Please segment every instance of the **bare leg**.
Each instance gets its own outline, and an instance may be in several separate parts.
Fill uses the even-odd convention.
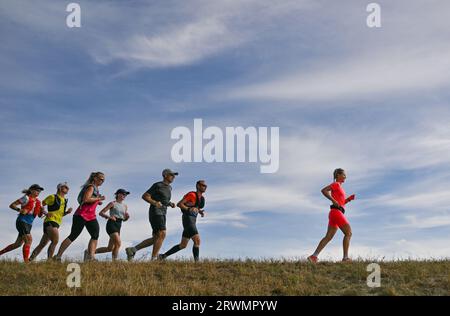
[[[111,235],[111,237],[113,241],[114,247],[112,251],[112,259],[115,260],[119,257],[118,256],[119,250],[121,246],[121,242],[120,235],[117,233],[115,233]]]
[[[50,240],[50,244],[47,251],[47,255],[48,259],[51,259],[52,258],[55,251],[57,245],[59,241],[59,229],[55,227],[47,227],[47,234]]]
[[[114,242],[113,235],[114,234],[110,235],[110,239],[107,247],[103,247],[97,248],[95,252],[96,254],[107,253],[112,251],[114,247]]]
[[[352,232],[351,228],[349,224],[346,224],[340,228],[341,230],[344,234],[345,235],[343,239],[343,259],[348,259],[348,254],[350,242],[350,240],[352,236]]]
[[[98,240],[90,239],[88,246],[88,252],[91,259],[92,257],[92,260],[95,256],[97,246],[98,242]]]
[[[31,255],[29,260],[32,261],[38,256],[44,247],[48,244],[49,240],[48,236],[47,234],[43,234],[43,235],[38,246],[34,249]]]
[[[332,239],[337,231],[337,229],[336,227],[328,226],[328,229],[326,235],[319,243],[314,253],[315,256],[319,256],[318,255],[323,249]]]
[[[9,245],[2,250],[0,251],[0,255],[2,255],[6,253],[16,249],[23,245],[23,240],[21,236],[18,236],[15,242],[14,243]]]
[[[196,236],[195,234],[192,238],[195,247],[200,247],[200,236],[198,233]]]
[[[162,246],[164,240],[166,236],[166,230],[162,230],[156,233],[156,239],[153,246],[152,253],[152,258],[156,258],[157,257]],[[155,239],[155,236],[154,237]]]
[[[181,241],[179,245],[180,249],[182,249],[186,248],[189,242],[189,239],[187,238],[182,237]]]
[[[72,241],[68,238],[66,238],[62,243],[60,246],[60,247],[56,256],[59,258],[61,258],[61,257],[67,248],[71,245]]]

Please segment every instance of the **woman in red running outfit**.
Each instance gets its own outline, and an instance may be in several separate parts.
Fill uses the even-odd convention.
[[[30,249],[32,242],[32,238],[31,231],[33,222],[36,216],[42,217],[45,213],[42,207],[41,202],[38,197],[44,189],[37,184],[34,184],[21,192],[26,194],[21,198],[13,202],[10,206],[11,209],[19,213],[16,222],[16,227],[18,232],[18,236],[15,242],[7,246],[7,247],[0,251],[0,255],[1,255],[18,248],[23,245],[23,259],[25,263],[29,262]]]
[[[346,174],[344,170],[340,168],[334,171],[334,182],[321,190],[322,194],[333,203],[330,207],[328,229],[325,237],[320,242],[314,254],[308,257],[308,261],[315,263],[318,261],[318,255],[323,249],[332,239],[337,231],[338,227],[344,234],[343,245],[343,261],[350,261],[348,254],[349,247],[352,234],[351,226],[350,225],[344,214],[345,210],[344,208],[347,203],[355,199],[355,195],[354,194],[346,198],[346,194],[342,186],[346,179]]]

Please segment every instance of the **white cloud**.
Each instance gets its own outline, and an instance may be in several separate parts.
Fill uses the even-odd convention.
[[[354,56],[345,60],[334,60],[316,65],[314,70],[308,71],[301,70],[293,74],[278,75],[278,78],[237,88],[225,94],[231,98],[239,99],[281,100],[296,101],[326,101],[342,99],[351,99],[365,97],[376,97],[381,94],[386,95],[397,93],[408,94],[412,91],[444,87],[450,83],[450,58],[450,47],[438,47],[434,46],[424,51],[424,49],[399,53],[394,51],[384,50],[382,54],[363,56]]]
[[[414,228],[419,229],[433,228],[437,227],[450,226],[450,211],[447,215],[437,216],[430,216],[423,218],[421,216],[415,215],[411,215],[405,216],[405,217],[408,222],[407,224],[403,225],[398,225],[398,226]]]
[[[332,103],[335,107],[337,101],[374,100],[395,95],[407,96],[412,93],[426,92],[446,87],[450,82],[450,62],[449,58],[450,48],[446,40],[449,35],[450,24],[444,13],[448,8],[448,3],[440,2],[428,3],[421,2],[405,5],[402,1],[381,3],[383,27],[379,29],[370,29],[364,24],[367,13],[364,6],[357,2],[345,4],[321,2],[321,15],[316,17],[321,21],[310,24],[305,21],[298,21],[292,27],[302,30],[304,44],[286,52],[287,56],[298,54],[298,59],[289,59],[288,67],[279,59],[276,66],[267,71],[255,70],[258,76],[251,74],[219,92],[222,97],[234,100],[283,101],[293,101],[293,106],[300,107],[309,101],[319,101],[314,105],[326,107]],[[339,103],[344,106],[363,106],[355,103]],[[323,28],[316,25],[321,22],[326,24]]]
[[[106,51],[99,53],[94,53],[94,57],[98,62],[107,63],[117,59],[124,60],[133,64],[151,68],[160,67],[168,67],[192,64],[204,58],[239,44],[243,39],[230,31],[224,23],[216,19],[210,18],[200,20],[190,23],[168,32],[154,36],[150,36],[142,34],[133,35],[124,42],[114,41],[110,40],[106,42]]]

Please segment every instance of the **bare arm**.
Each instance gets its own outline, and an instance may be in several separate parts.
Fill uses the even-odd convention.
[[[89,186],[84,194],[83,199],[83,203],[90,204],[97,202],[102,201],[105,199],[103,196],[97,197],[92,197],[94,191],[94,187],[92,186],[93,185]]]
[[[346,198],[346,203],[347,203],[356,199],[356,195],[354,194],[350,195],[350,196]]]
[[[69,209],[65,212],[64,212],[63,216],[65,216],[69,214],[73,211],[72,207],[68,208]]]
[[[129,213],[128,212],[128,207],[126,204],[125,209],[125,216],[124,221],[127,221],[130,217]]]
[[[9,208],[15,211],[20,212],[21,210],[22,209],[16,206],[21,205],[20,199],[17,200],[10,204]]]
[[[148,203],[159,208],[159,207],[163,207],[162,206],[161,202],[160,202],[153,200],[150,194],[146,192],[142,195],[142,199]]]
[[[199,212],[200,210],[198,208],[192,207],[187,204],[188,203],[187,199],[183,198],[182,200],[177,203],[177,207],[179,207],[183,212],[188,211],[192,211]]]
[[[339,207],[339,203],[332,197],[330,191],[331,193],[331,186],[329,185],[327,186],[321,190],[322,194],[334,204],[332,205]]]
[[[106,219],[110,219],[110,216],[106,215],[106,211],[107,212],[113,207],[113,203],[111,202],[109,203],[100,211],[99,216],[100,216]]]

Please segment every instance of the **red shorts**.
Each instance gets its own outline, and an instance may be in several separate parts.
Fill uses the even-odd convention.
[[[331,209],[329,213],[329,226],[337,228],[338,227],[340,228],[345,225],[349,224],[349,223],[345,216],[341,211],[335,209]]]

